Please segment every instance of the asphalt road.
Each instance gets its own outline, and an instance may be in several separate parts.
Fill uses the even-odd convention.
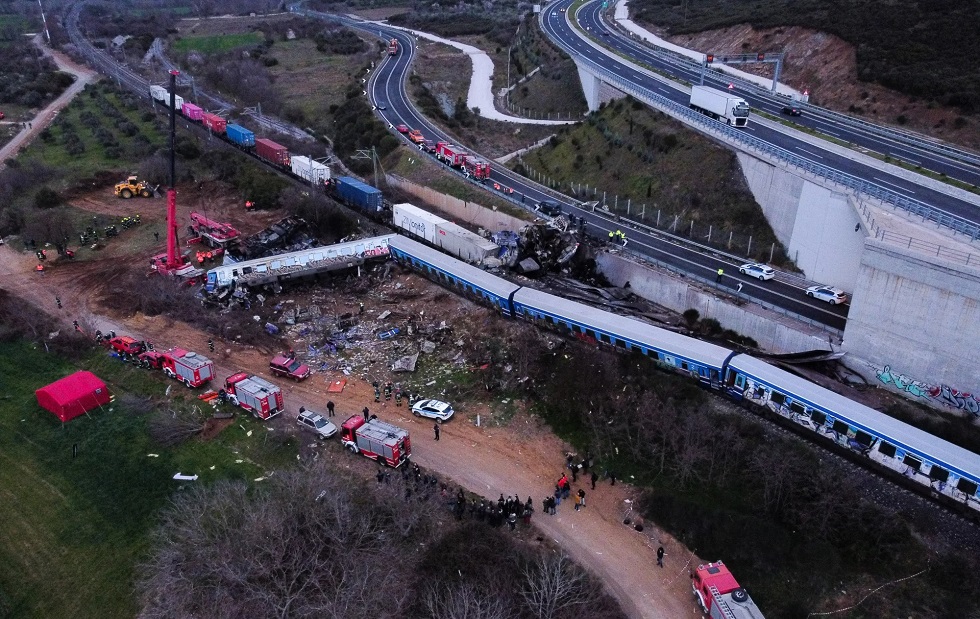
[[[628,235],[628,249],[676,270],[703,278],[714,284],[717,269],[722,268],[726,274],[716,286],[734,295],[740,282],[743,286],[740,296],[761,301],[834,330],[842,331],[846,321],[848,306],[833,306],[805,297],[801,281],[788,278],[762,282],[738,273],[738,262],[703,253],[657,234],[649,234],[641,230],[626,228],[601,211],[584,210],[568,199],[563,199],[564,212],[585,218],[588,233],[602,239],[606,238],[609,231],[622,228]],[[414,37],[403,31],[372,25],[370,31],[376,35],[380,30],[386,38],[398,38],[401,52],[396,56],[386,58],[367,84],[367,92],[380,109],[376,111],[383,120],[394,126],[401,124],[421,130],[428,139],[454,141],[415,109],[405,90],[407,74],[416,49]],[[523,196],[525,205],[530,209],[541,199],[555,199],[554,195],[546,193],[541,187],[495,164],[490,181],[515,189],[514,198]]]
[[[980,223],[980,208],[975,205],[874,168],[772,129],[752,122],[751,117],[746,131],[760,139],[814,162],[866,180],[885,190],[891,191],[976,223]],[[581,38],[581,33],[573,28],[562,9],[570,6],[571,0],[563,0],[547,6],[544,23],[549,36],[564,42],[606,70],[685,106],[689,103],[689,95],[624,63],[622,59],[601,54]],[[802,116],[792,119],[802,125],[817,127],[823,132],[878,152],[889,153],[899,158],[974,184],[980,184],[980,170],[970,165],[937,157],[827,120]],[[616,36],[600,17],[601,2],[592,2],[579,11],[580,22],[601,43],[639,64],[650,66],[680,79],[699,83],[700,73],[679,65],[667,62],[644,46],[628,38]],[[733,92],[747,101],[751,106],[779,116],[782,106],[745,89],[735,88]],[[729,82],[707,71],[705,85],[728,91]]]

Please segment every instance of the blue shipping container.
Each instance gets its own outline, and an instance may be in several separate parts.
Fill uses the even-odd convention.
[[[228,124],[226,127],[226,134],[231,141],[236,144],[243,147],[255,147],[255,134],[251,131],[237,124]]]
[[[350,177],[337,177],[335,180],[336,191],[343,200],[349,204],[369,213],[377,213],[382,211],[383,207],[383,200],[381,191],[354,178]]]

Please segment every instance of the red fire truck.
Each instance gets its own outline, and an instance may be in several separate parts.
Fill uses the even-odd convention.
[[[245,372],[240,372],[226,378],[224,391],[231,402],[250,412],[259,419],[266,420],[279,414],[284,410],[284,401],[281,389],[263,378],[251,375]]]
[[[692,577],[692,586],[694,594],[703,610],[712,619],[764,619],[764,616],[745,590],[741,587],[724,564],[720,561],[699,566]]]
[[[464,156],[464,169],[472,176],[481,181],[489,178],[491,169],[489,162],[474,156]]]
[[[388,49],[388,53],[391,57],[397,55],[398,51],[398,42],[396,38],[392,38],[389,43]]]
[[[445,142],[441,141],[436,143],[436,157],[448,165],[454,167],[463,167],[467,153],[461,147]]]
[[[409,459],[411,452],[411,445],[409,433],[405,430],[374,418],[366,421],[362,416],[355,415],[347,419],[341,426],[341,443],[355,453],[359,453],[380,463],[396,468]]]
[[[214,367],[212,362],[207,358],[197,353],[178,348],[173,348],[164,352],[147,351],[140,355],[140,362],[147,367],[159,368],[168,376],[181,382],[190,388],[200,387],[214,378]]]

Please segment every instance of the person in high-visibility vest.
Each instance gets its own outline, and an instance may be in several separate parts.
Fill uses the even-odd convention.
[[[616,235],[614,231],[610,230],[608,234],[610,244],[611,243],[615,241]]]
[[[716,283],[720,282],[724,272],[722,268],[717,269]]]

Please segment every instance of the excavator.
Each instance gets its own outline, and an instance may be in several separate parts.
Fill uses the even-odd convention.
[[[118,183],[114,186],[114,192],[116,197],[127,199],[137,196],[148,198],[152,197],[156,188],[144,181],[138,180],[137,175],[130,175],[126,181]]]

